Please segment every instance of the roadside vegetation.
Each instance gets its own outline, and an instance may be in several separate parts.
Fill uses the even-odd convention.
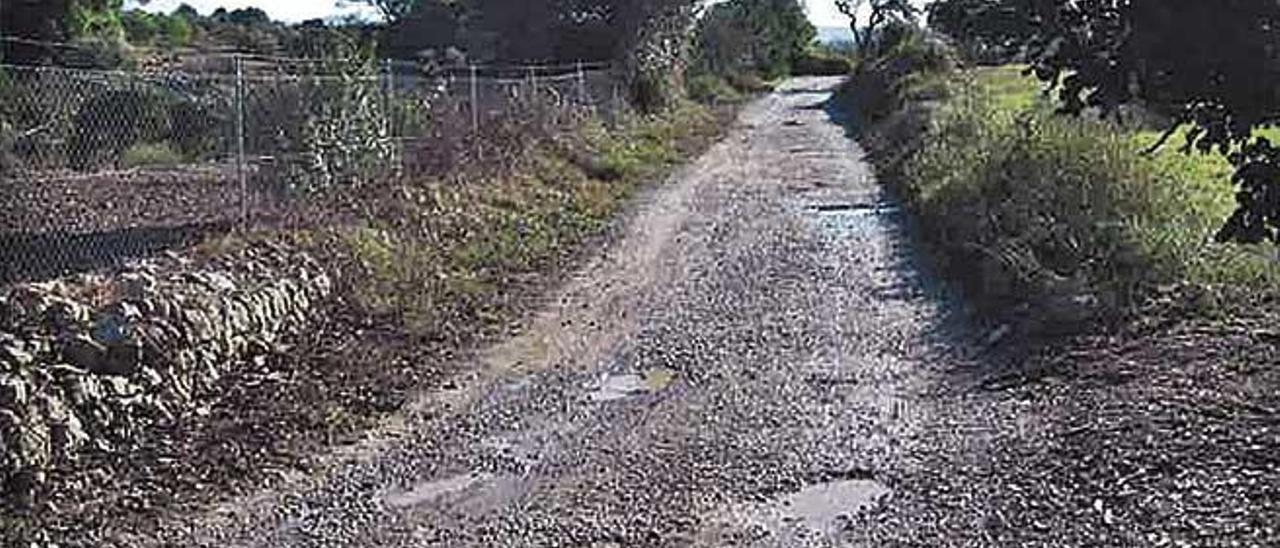
[[[908,209],[913,234],[944,279],[954,281],[990,328],[981,339],[981,358],[949,372],[946,402],[959,401],[949,424],[983,424],[985,440],[969,453],[938,449],[929,468],[957,471],[932,475],[879,519],[906,530],[912,545],[1274,545],[1277,420],[1276,299],[1280,276],[1276,253],[1277,159],[1274,55],[1276,4],[1263,2],[1063,2],[1051,0],[939,0],[930,4],[928,34],[909,21],[880,28],[841,96],[883,181]],[[938,515],[970,515],[982,527],[934,529],[932,519]],[[937,493],[964,493],[963,500],[940,497]]]
[[[1038,328],[1071,330],[1091,319],[1122,320],[1154,305],[1203,314],[1221,314],[1272,298],[1280,278],[1271,244],[1216,243],[1214,237],[1236,206],[1229,161],[1213,153],[1183,154],[1171,146],[1144,153],[1161,139],[1161,118],[1135,107],[1123,120],[1088,113],[1075,117],[1059,115],[1055,101],[1023,65],[958,67],[963,58],[945,42],[911,31],[864,63],[843,93],[873,137],[868,140],[885,178],[918,218],[919,234],[939,258],[942,269],[960,281],[981,311],[996,316],[1021,317]]]
[[[356,303],[371,316],[397,320],[414,335],[439,340],[466,339],[478,323],[500,317],[505,310],[503,295],[519,289],[519,280],[548,269],[588,238],[599,234],[639,186],[654,181],[713,142],[733,111],[689,102],[657,115],[631,118],[609,129],[597,119],[584,118],[572,132],[554,136],[525,131],[524,148],[501,162],[506,166],[496,171],[451,173],[439,178],[411,179],[373,193],[395,195],[394,203],[371,203],[368,207],[393,209],[362,223],[320,236],[318,249],[339,249],[340,261],[354,266],[347,277]],[[326,238],[337,238],[334,248]]]

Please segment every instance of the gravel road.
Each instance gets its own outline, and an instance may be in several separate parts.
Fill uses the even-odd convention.
[[[287,478],[274,488],[204,512],[157,524],[155,531],[116,534],[120,544],[169,546],[816,546],[876,545],[849,526],[889,500],[912,468],[914,445],[935,413],[933,389],[938,373],[954,368],[964,347],[941,299],[914,267],[899,214],[881,193],[857,146],[822,106],[838,79],[802,77],[746,107],[729,136],[663,186],[643,195],[614,244],[579,268],[517,335],[472,357],[471,373],[429,394],[358,446],[344,449],[315,475]]]

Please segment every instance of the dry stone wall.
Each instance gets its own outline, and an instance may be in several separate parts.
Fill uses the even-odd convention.
[[[318,263],[303,253],[278,245],[261,243],[216,258],[197,260],[176,253],[136,263],[111,274],[85,274],[58,280],[9,287],[0,292],[0,476],[9,500],[30,505],[51,466],[72,462],[86,450],[112,451],[127,444],[148,424],[173,420],[210,398],[215,382],[247,360],[259,359],[284,337],[305,327],[318,304],[329,296],[333,285]]]

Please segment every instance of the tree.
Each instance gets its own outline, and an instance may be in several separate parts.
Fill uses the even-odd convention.
[[[199,20],[200,16],[199,12],[189,4],[183,3],[176,8],[172,14],[172,17],[184,19],[187,23],[192,23]]]
[[[1037,30],[1032,37],[1024,39],[1035,74],[1058,91],[1063,112],[1078,113],[1089,108],[1112,114],[1121,104],[1138,103],[1174,118],[1164,136],[1152,148],[1158,148],[1181,127],[1190,127],[1182,151],[1219,152],[1234,164],[1238,207],[1219,232],[1218,239],[1245,242],[1280,241],[1280,149],[1256,131],[1280,123],[1280,2],[1252,0],[1029,0],[1023,3],[1004,3]]]
[[[440,50],[459,45],[464,39],[462,26],[465,12],[460,4],[437,1],[419,2],[412,11],[399,15],[388,23],[379,45],[383,54],[395,58],[412,59],[427,51]]]
[[[355,3],[361,3],[372,6],[380,12],[388,23],[395,23],[403,19],[421,8],[424,4],[437,3],[442,2],[429,0],[340,0],[339,3],[343,5]],[[458,2],[447,2],[455,5]]]
[[[850,18],[850,26],[859,50],[864,50],[870,47],[884,25],[893,22],[914,22],[918,12],[910,0],[836,0],[836,7],[843,14]],[[869,14],[867,25],[860,30],[858,23],[858,12],[862,11],[865,6]]]
[[[1023,45],[1035,36],[1036,28],[1029,16],[1029,0],[937,0],[927,6],[929,28],[951,37],[971,57],[998,62],[1007,62],[1019,53]]]
[[[816,35],[816,30],[809,22],[801,5],[795,0],[731,0],[710,7],[700,21],[696,39],[697,55],[703,69],[713,73],[723,74],[740,70],[756,70],[769,77],[775,77],[788,73],[793,65],[807,52]]]

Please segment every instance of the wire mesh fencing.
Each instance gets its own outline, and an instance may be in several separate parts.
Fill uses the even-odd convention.
[[[550,131],[589,111],[608,118],[625,108],[617,81],[606,66],[579,64],[559,66],[424,68],[415,63],[385,62],[359,67],[314,66],[312,61],[228,57],[217,63],[205,62],[201,72],[166,70],[141,72],[84,70],[54,67],[0,66],[0,197],[7,212],[0,221],[0,283],[39,278],[73,270],[81,270],[191,242],[235,227],[287,222],[298,215],[298,203],[325,189],[360,184],[389,177],[440,175],[465,163],[498,160],[503,139],[493,136],[516,122],[544,124]]]

